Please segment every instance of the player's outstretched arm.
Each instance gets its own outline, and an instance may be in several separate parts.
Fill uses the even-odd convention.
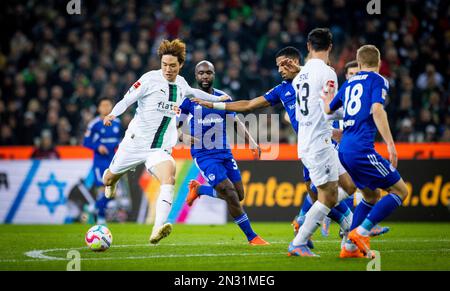
[[[199,89],[188,87],[187,91],[186,92],[186,96],[194,97],[201,100],[213,102],[220,102],[225,101],[231,99],[230,97],[226,95],[218,96],[213,95],[205,92]]]
[[[124,98],[115,105],[110,114],[109,114],[104,118],[103,123],[106,126],[111,126],[113,120],[117,117],[124,113],[127,109],[130,106],[136,102],[141,95],[144,89],[143,90],[142,82],[137,81],[132,87],[131,87],[125,95]]]
[[[256,109],[270,106],[270,103],[262,96],[257,97],[251,100],[243,100],[231,102],[221,102],[215,103],[201,100],[197,98],[193,98],[192,101],[197,103],[202,106],[208,108],[212,108],[220,110],[224,110],[236,112],[244,112],[251,111]]]
[[[377,128],[384,140],[388,147],[389,157],[390,161],[394,167],[397,167],[397,154],[394,141],[390,130],[389,123],[387,118],[387,114],[382,104],[380,103],[374,103],[372,106],[373,117]]]
[[[235,120],[237,126],[237,130],[238,134],[242,136],[243,134],[245,141],[245,143],[250,145],[250,148],[252,152],[253,156],[255,160],[259,160],[261,156],[261,150],[258,144],[253,138],[252,136],[247,129],[244,123],[243,123],[236,115]]]

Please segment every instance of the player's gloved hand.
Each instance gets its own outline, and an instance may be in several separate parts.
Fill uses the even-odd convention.
[[[190,99],[191,101],[200,105],[207,108],[213,108],[213,102],[206,101],[201,99],[195,98]]]
[[[388,149],[389,157],[390,163],[391,161],[392,166],[396,168],[398,163],[398,158],[396,148],[394,143],[392,143],[387,145]]]
[[[252,154],[254,159],[256,160],[260,160],[261,156],[261,149],[258,145],[256,149],[251,149]]]
[[[112,124],[112,122],[115,118],[115,116],[111,115],[107,115],[105,118],[104,116],[103,123],[105,126],[111,126]]]
[[[102,145],[100,145],[97,149],[97,150],[100,154],[105,155],[109,154],[109,152],[106,146]]]

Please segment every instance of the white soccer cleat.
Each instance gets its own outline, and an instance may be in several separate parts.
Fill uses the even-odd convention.
[[[107,186],[105,184],[105,196],[107,199],[111,199],[115,197],[116,187],[118,181],[117,181],[111,185]],[[104,178],[108,169],[104,171],[102,178],[103,181],[106,179]]]
[[[112,199],[114,198],[116,193],[115,194],[116,186],[117,182],[115,183],[114,184],[109,186],[105,186],[105,197],[108,199]]]
[[[160,227],[156,232],[155,234],[152,234],[149,240],[151,244],[156,244],[162,239],[166,237],[172,232],[172,228],[173,228],[171,223],[166,223]]]

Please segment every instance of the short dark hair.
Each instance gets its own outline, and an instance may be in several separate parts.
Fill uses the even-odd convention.
[[[100,97],[97,101],[97,105],[98,107],[101,103],[101,102],[105,101],[109,101],[113,106],[115,104],[115,100],[112,98],[108,97],[104,96],[106,97]]]
[[[285,57],[298,59],[301,64],[302,60],[302,57],[300,51],[294,47],[290,46],[288,46],[281,49],[276,53],[275,58],[277,58],[281,56],[285,56]]]
[[[344,68],[345,72],[345,74],[347,74],[349,69],[351,68],[358,67],[358,64],[356,60],[354,60],[346,63]]]
[[[332,43],[332,35],[331,31],[327,28],[314,28],[308,35],[308,43],[310,43],[314,51],[323,51],[328,49]]]

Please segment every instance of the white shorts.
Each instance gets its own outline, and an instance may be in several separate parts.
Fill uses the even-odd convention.
[[[315,186],[319,186],[323,185],[328,182],[338,181],[339,172],[339,168],[341,167],[338,157],[337,151],[332,147],[327,147],[314,154],[306,155],[302,156],[302,163],[308,168],[310,175],[311,181]]]
[[[338,162],[338,176],[340,176],[346,173],[347,173],[347,171],[343,166],[340,161],[338,153],[338,149],[336,148],[334,148],[334,152],[335,152],[336,159]]]
[[[121,174],[127,171],[136,168],[139,164],[145,163],[145,167],[151,172],[153,167],[158,164],[165,161],[172,161],[175,167],[176,164],[175,161],[168,151],[163,149],[153,149],[147,148],[137,147],[133,140],[130,136],[126,135],[123,140],[120,144],[117,151],[114,156],[112,161],[109,167],[110,172],[114,174]]]

